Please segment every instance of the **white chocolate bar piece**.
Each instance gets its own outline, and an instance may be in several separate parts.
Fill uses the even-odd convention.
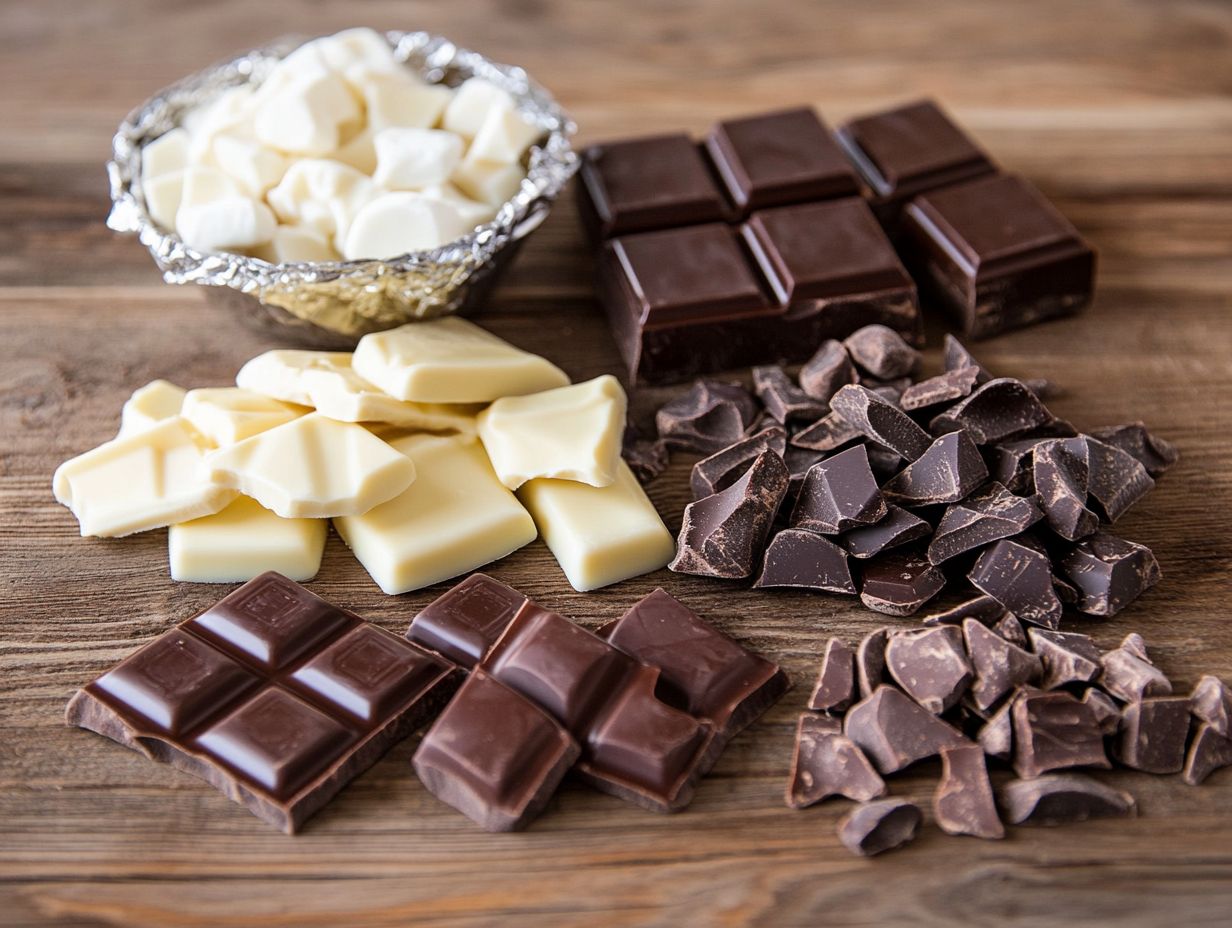
[[[241,496],[218,513],[171,526],[168,535],[170,573],[174,580],[207,583],[245,582],[270,569],[298,582],[310,580],[319,569],[329,524],[324,519],[283,519],[248,497]]]
[[[346,354],[346,364],[339,362],[307,368],[302,373],[302,383],[311,404],[321,414],[340,421],[353,422],[382,422],[405,429],[436,432],[452,431],[470,435],[476,434],[475,416],[481,408],[476,405],[414,403],[395,399],[364,380],[350,366],[350,356]]]
[[[182,388],[165,380],[158,379],[151,382],[135,391],[122,407],[119,436],[129,435],[151,427],[166,419],[179,415],[187,392]]]
[[[79,522],[82,536],[118,537],[209,515],[228,505],[237,495],[234,490],[210,483],[202,465],[202,451],[192,427],[178,415],[132,434],[123,435],[60,465],[53,478],[53,490],[57,500],[71,509]]]
[[[369,334],[361,339],[352,359],[357,374],[396,398],[416,402],[455,403],[485,403],[507,396],[524,395],[569,384],[568,376],[548,360],[520,349],[457,316],[403,325],[395,329]]]
[[[207,455],[206,464],[213,483],[241,491],[284,518],[324,518],[361,514],[402,492],[414,481],[416,472],[414,462],[357,424],[339,422],[317,414],[309,414]]]
[[[532,515],[541,534],[573,587],[580,592],[586,592],[665,567],[675,554],[675,543],[655,508],[626,464],[618,461],[615,483],[599,489],[574,481],[547,479],[533,480],[521,487],[517,495]]]
[[[382,590],[391,595],[418,589],[475,569],[507,555],[536,538],[535,523],[510,491],[500,484],[477,440],[464,436],[414,435],[394,440],[393,447],[416,461],[417,479],[404,493],[362,515],[334,519],[336,529]]]
[[[226,388],[202,388],[189,391],[184,398],[182,415],[216,447],[226,447],[304,415],[306,410],[242,388],[230,387]]]
[[[246,362],[237,373],[236,382],[239,387],[285,402],[301,405],[312,405],[312,401],[303,380],[304,371],[315,369],[330,370],[349,370],[351,365],[351,354],[344,352],[331,352],[283,349],[276,349],[264,353]]]
[[[502,483],[513,490],[536,478],[554,478],[577,481],[600,488],[613,484],[620,459],[627,404],[626,396],[617,379],[607,374],[589,381],[524,396],[499,398],[478,416],[478,433]]]

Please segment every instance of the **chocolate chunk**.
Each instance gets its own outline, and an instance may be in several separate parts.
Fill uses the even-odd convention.
[[[1089,777],[1069,774],[1010,781],[1000,792],[1000,801],[1007,821],[1012,824],[1051,826],[1085,821],[1092,818],[1117,817],[1131,817],[1137,812],[1133,797],[1126,793],[1115,790]]]
[[[967,690],[973,676],[972,668],[964,648],[962,632],[956,626],[940,625],[931,628],[894,633],[888,640],[885,655],[887,669],[899,687],[929,712],[939,715],[956,705]]]
[[[907,505],[931,505],[957,502],[970,494],[986,480],[988,473],[982,456],[965,432],[958,431],[937,438],[922,455],[884,485],[883,492],[889,499]]]
[[[930,430],[936,434],[965,429],[977,445],[996,444],[1052,421],[1052,416],[1035,395],[1019,381],[1011,378],[997,378],[989,381],[949,409],[935,417],[929,424]]]
[[[855,701],[856,693],[855,654],[842,639],[830,638],[825,649],[815,686],[807,707],[814,711],[843,712]]]
[[[887,508],[869,466],[867,452],[863,446],[857,446],[821,461],[809,469],[791,515],[791,526],[825,534],[837,534],[857,526],[875,524],[887,514]]]
[[[949,506],[938,524],[928,548],[928,557],[931,563],[938,565],[959,555],[985,546],[995,541],[1017,535],[1042,518],[1043,514],[1033,499],[1021,497],[1011,493],[1000,483],[993,481],[963,500]]]
[[[865,606],[874,611],[897,616],[912,615],[941,591],[945,584],[945,576],[930,564],[922,554],[893,550],[867,562],[863,569],[863,580],[860,595]]]
[[[1108,522],[1114,522],[1155,486],[1154,480],[1150,477],[1142,463],[1121,449],[1087,436],[1084,440],[1087,447],[1089,471],[1088,490],[1091,502],[1103,519]]]
[[[622,445],[622,456],[640,483],[645,484],[654,480],[666,470],[669,464],[669,449],[664,441],[635,440]]]
[[[912,383],[910,376],[898,379],[885,381],[872,378],[862,378],[857,382],[896,407],[901,408],[901,395]]]
[[[841,796],[858,801],[866,801],[885,795],[885,783],[860,749],[844,735],[832,730],[838,721],[803,713],[799,718],[790,776],[786,792],[786,804],[793,809],[805,808],[832,796]]]
[[[811,531],[788,528],[775,534],[767,547],[762,571],[753,586],[757,588],[799,588],[853,595],[857,592],[848,564],[846,551],[830,541]]]
[[[974,619],[987,626],[998,621],[1007,614],[1005,607],[992,597],[981,595],[965,601],[944,611],[931,614],[921,619],[924,625],[956,625],[961,626],[966,619]]]
[[[696,463],[692,469],[690,482],[694,500],[700,499],[726,489],[742,475],[760,454],[769,451],[782,456],[786,448],[786,433],[782,427],[775,425],[761,430]]]
[[[1099,683],[1107,693],[1124,702],[1136,702],[1148,697],[1172,695],[1172,685],[1163,672],[1146,660],[1122,647],[1106,652],[1103,656],[1103,672]]]
[[[891,449],[907,460],[914,461],[927,451],[933,439],[899,408],[865,387],[858,385],[848,385],[839,389],[831,399],[831,408],[865,436]]]
[[[978,745],[966,745],[961,747],[943,750],[941,756],[943,771],[933,798],[934,818],[941,829],[950,835],[968,835],[988,839],[1001,839],[1005,833],[999,818],[987,768],[984,751]]]
[[[874,324],[862,327],[847,337],[843,343],[849,356],[858,367],[871,376],[880,380],[892,380],[911,376],[922,361],[920,353],[903,339],[899,333],[883,325]]]
[[[828,405],[813,398],[795,385],[780,366],[760,366],[752,368],[752,378],[754,391],[771,417],[777,422],[784,423],[795,421],[816,421],[828,412]]]
[[[979,382],[979,369],[975,367],[964,367],[917,382],[903,391],[900,397],[900,405],[904,410],[915,411],[953,402],[970,395]]]
[[[984,383],[993,378],[991,374],[982,366],[962,343],[951,334],[947,333],[943,340],[943,364],[945,372],[951,372],[970,367],[975,368],[978,373],[977,383]]]
[[[759,560],[773,519],[787,490],[788,473],[782,458],[771,451],[758,456],[744,475],[725,490],[689,504],[685,510],[678,541],[677,555],[669,567],[676,572],[736,579],[750,576]]]
[[[1018,539],[1002,539],[982,552],[967,577],[975,587],[999,601],[1020,620],[1049,628],[1057,628],[1062,614],[1062,604],[1053,587],[1050,561],[1046,554]]]
[[[1150,549],[1103,532],[1098,532],[1078,543],[1057,562],[1062,575],[1078,589],[1079,596],[1076,606],[1083,613],[1100,616],[1113,616],[1159,581],[1161,575],[1158,563]]]
[[[1187,784],[1196,786],[1201,784],[1213,771],[1232,765],[1232,740],[1219,734],[1208,722],[1198,726],[1197,731],[1188,751],[1182,777]]]
[[[1013,746],[1013,722],[1012,718],[1013,700],[1008,700],[985,722],[976,739],[985,754],[996,759],[1008,762],[1012,756]]]
[[[1130,632],[1122,640],[1120,647],[1142,660],[1153,664],[1149,654],[1145,640],[1138,632]]]
[[[799,383],[804,392],[820,401],[828,404],[832,396],[843,386],[856,383],[857,376],[849,355],[841,342],[833,339],[825,340],[817,351],[800,369],[798,377]]]
[[[862,437],[862,433],[843,418],[835,413],[831,413],[791,436],[790,445],[815,451],[828,452],[836,450]]]
[[[1096,680],[1102,672],[1102,657],[1099,649],[1089,636],[1076,633],[1065,633],[1044,629],[1032,628],[1028,632],[1033,649],[1042,662],[1044,673],[1039,685],[1043,689],[1054,689],[1073,683],[1086,683]]]
[[[880,484],[894,476],[902,469],[906,462],[896,453],[873,442],[866,442],[865,446],[868,456],[870,468]]]
[[[966,619],[961,628],[974,673],[974,680],[970,692],[976,707],[985,711],[991,709],[1002,697],[1021,686],[1038,680],[1041,672],[1041,662],[1038,656],[1007,640],[974,619]]]
[[[1095,716],[1102,733],[1106,736],[1115,734],[1120,727],[1121,709],[1111,697],[1096,687],[1091,687],[1084,692],[1081,701],[1090,707]]]
[[[1093,438],[1116,447],[1130,455],[1143,464],[1151,478],[1158,478],[1179,459],[1179,452],[1173,444],[1150,433],[1141,421],[1127,424],[1091,430],[1090,434]]]
[[[933,531],[930,524],[907,510],[894,505],[887,505],[887,514],[875,524],[851,529],[841,535],[839,540],[853,557],[866,559],[903,544],[927,537]]]
[[[842,819],[839,824],[838,833],[841,843],[854,854],[861,856],[872,856],[901,847],[914,839],[922,820],[922,814],[918,806],[905,800],[890,798],[862,804]]]
[[[1007,612],[996,622],[990,626],[991,630],[1006,640],[1022,648],[1026,648],[1028,644],[1027,635],[1022,625],[1016,617]]]
[[[857,646],[855,662],[859,697],[864,698],[872,694],[885,680],[885,650],[888,640],[889,630],[883,627],[875,630],[864,637]]]
[[[944,749],[969,743],[956,729],[929,712],[897,689],[883,685],[850,709],[844,720],[844,733],[861,748],[883,774],[896,772],[920,760],[934,756]]]
[[[1096,532],[1099,522],[1097,515],[1086,507],[1089,473],[1086,441],[1079,438],[1042,441],[1033,451],[1033,480],[1036,494],[1050,528],[1063,538],[1074,541]]]
[[[484,574],[475,573],[456,585],[433,601],[414,617],[405,635],[409,641],[438,652],[467,670],[479,663],[522,607],[530,602],[524,594]]]
[[[789,488],[780,511],[780,516],[786,518],[794,506],[809,470],[816,464],[826,459],[828,454],[796,447],[789,443],[784,454],[784,461],[788,471],[789,479]]]
[[[1014,767],[1019,776],[1025,778],[1036,777],[1050,770],[1079,766],[1109,767],[1099,722],[1090,707],[1065,691],[1021,691],[1013,700]]]
[[[757,415],[758,405],[751,395],[740,385],[702,379],[695,382],[689,390],[665,404],[656,414],[656,425],[660,439],[672,449],[708,455],[718,452],[740,440]]]
[[[1116,758],[1125,766],[1151,773],[1164,774],[1180,772],[1184,766],[1186,745],[1190,724],[1190,705],[1187,697],[1163,697],[1146,699],[1126,705],[1122,715],[1119,736],[1116,747]]]
[[[1036,446],[1047,439],[1039,438],[1029,438],[1003,443],[984,450],[992,478],[1003,484],[1014,493],[1034,493],[1033,472],[1033,454]]]
[[[1220,679],[1212,675],[1203,675],[1195,686],[1190,697],[1192,712],[1195,718],[1210,725],[1214,731],[1225,738],[1232,735],[1232,690]]]

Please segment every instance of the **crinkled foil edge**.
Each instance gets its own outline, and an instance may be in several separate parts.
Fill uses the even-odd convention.
[[[279,265],[245,255],[201,252],[186,245],[176,234],[162,231],[147,212],[140,185],[142,145],[180,124],[185,114],[239,83],[260,82],[277,61],[308,40],[304,37],[287,37],[187,77],[151,97],[128,115],[113,138],[112,159],[107,166],[113,206],[106,223],[113,231],[138,234],[168,283],[226,287],[257,298],[253,311],[265,310],[342,335],[356,335],[454,312],[465,302],[472,286],[494,269],[499,252],[531,233],[545,219],[551,204],[579,165],[569,140],[577,127],[549,93],[518,67],[500,64],[438,36],[423,32],[385,32],[396,58],[430,82],[454,85],[471,76],[479,76],[511,92],[521,112],[544,130],[546,139],[530,151],[527,176],[517,194],[500,208],[495,218],[459,239],[435,249],[384,260],[366,260]]]

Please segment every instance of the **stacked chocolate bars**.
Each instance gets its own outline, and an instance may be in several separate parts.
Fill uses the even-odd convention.
[[[917,342],[921,319],[916,287],[955,314],[966,333],[976,338],[1078,310],[1090,300],[1095,252],[1034,187],[1020,177],[1004,174],[933,102],[923,102],[849,122],[834,137],[812,110],[803,108],[720,122],[698,146],[684,133],[598,144],[585,151],[579,186],[580,209],[589,234],[599,247],[599,294],[632,381],[673,382],[701,373],[750,365],[804,361],[826,338],[842,338],[863,325],[881,323]]]

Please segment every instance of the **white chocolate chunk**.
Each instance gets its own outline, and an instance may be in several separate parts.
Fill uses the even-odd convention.
[[[331,155],[332,159],[355,169],[366,175],[370,175],[376,170],[377,158],[374,142],[374,132],[371,126],[365,126],[346,141]]]
[[[513,110],[515,106],[512,96],[505,90],[481,78],[470,78],[458,87],[443,116],[443,128],[471,139],[476,135],[489,112],[494,109]]]
[[[181,207],[189,207],[206,205],[221,199],[243,195],[242,189],[234,179],[217,168],[194,166],[184,172]]]
[[[321,414],[340,421],[355,422],[382,422],[402,428],[425,431],[453,431],[471,435],[476,434],[475,415],[479,410],[476,406],[420,403],[412,403],[395,399],[360,377],[349,365],[350,357],[346,356],[347,364],[320,365],[302,370],[301,382],[308,395],[310,404]]]
[[[519,165],[476,160],[466,157],[451,176],[452,182],[469,197],[497,207],[510,199],[518,192],[525,177],[525,173]]]
[[[185,174],[184,170],[164,174],[143,182],[142,191],[149,214],[162,229],[170,231],[175,229],[177,214],[182,202],[183,189]]]
[[[312,41],[318,47],[322,58],[329,67],[338,72],[344,72],[357,65],[380,69],[392,70],[402,67],[395,58],[389,42],[377,31],[367,27],[355,27]]]
[[[436,248],[465,234],[469,229],[454,208],[445,202],[410,192],[399,191],[378,195],[359,209],[351,222],[341,251],[348,260],[391,258],[412,252]]]
[[[554,478],[577,481],[599,488],[614,483],[620,458],[627,403],[625,392],[615,378],[608,374],[589,381],[524,396],[499,398],[478,416],[478,433],[502,483],[513,490],[536,478]]]
[[[396,398],[415,402],[456,403],[486,403],[505,396],[525,395],[569,384],[567,375],[549,361],[518,348],[466,320],[455,316],[411,324],[363,336],[352,358],[353,367],[360,376]]]
[[[245,582],[267,571],[276,571],[299,583],[311,579],[319,569],[327,533],[327,522],[322,519],[283,519],[248,497],[240,496],[228,506],[215,514],[170,526],[168,536],[170,574],[175,581],[209,583]]]
[[[177,214],[177,232],[188,246],[207,252],[230,251],[261,245],[272,238],[276,224],[273,213],[262,203],[245,196],[230,196],[197,206],[182,206]]]
[[[573,481],[544,479],[530,481],[518,491],[518,497],[531,513],[540,532],[573,587],[581,593],[665,567],[675,554],[674,540],[627,465],[622,460],[618,462],[616,480],[610,486],[599,488]]]
[[[455,208],[463,222],[472,228],[490,221],[494,218],[496,211],[492,205],[474,200],[468,197],[449,182],[425,188],[422,192],[424,196],[440,200],[449,204]]]
[[[175,128],[141,147],[141,176],[143,185],[148,184],[152,179],[184,170],[188,165],[190,135],[182,128]]]
[[[360,426],[341,422],[316,414],[309,414],[207,455],[206,463],[212,482],[241,491],[284,518],[325,518],[361,514],[404,491],[415,478],[415,463]]]
[[[495,108],[488,111],[467,153],[469,159],[505,164],[516,164],[530,145],[542,134],[542,130],[513,109]]]
[[[377,167],[373,182],[388,190],[417,190],[426,186],[446,182],[460,162],[463,152],[463,141],[457,134],[440,130],[412,128],[386,128],[376,133],[374,140],[377,158]]]
[[[187,392],[182,388],[165,380],[159,379],[151,382],[135,391],[122,407],[119,436],[129,435],[145,430],[165,420],[179,415]]]
[[[226,447],[304,415],[306,410],[242,388],[229,387],[193,389],[184,396],[182,415],[216,447]]]
[[[278,152],[254,141],[230,135],[219,135],[213,139],[212,150],[214,161],[223,172],[238,182],[249,196],[260,197],[281,180],[289,165],[288,159]]]
[[[344,235],[352,217],[373,194],[372,180],[353,167],[328,159],[304,159],[295,162],[289,167],[279,184],[268,192],[267,200],[282,223],[311,226],[328,236]]]
[[[447,106],[453,98],[453,91],[444,85],[423,83],[405,71],[391,72],[365,70],[348,71],[348,77],[364,98],[369,126],[374,132],[393,127],[430,128],[438,124]]]
[[[206,477],[199,440],[185,420],[175,416],[135,433],[122,435],[59,466],[53,478],[53,490],[57,500],[70,508],[78,519],[82,536],[118,537],[216,513],[236,497],[235,490],[212,484]]]
[[[303,378],[305,372],[312,369],[349,371],[351,367],[351,353],[280,349],[275,349],[264,353],[246,362],[237,373],[236,382],[239,387],[283,402],[301,405],[314,405]]]
[[[322,156],[338,148],[344,124],[357,122],[361,117],[359,105],[341,76],[330,73],[305,72],[294,77],[263,100],[256,111],[254,127],[257,139],[269,147],[290,153],[309,156]]]
[[[257,256],[276,264],[307,262],[331,262],[340,260],[341,256],[334,249],[328,237],[313,226],[279,225],[274,231],[271,241],[257,252]]]
[[[404,493],[360,516],[338,518],[333,522],[339,533],[382,590],[391,595],[418,589],[468,572],[507,555],[536,538],[534,522],[510,491],[499,483],[478,441],[460,436],[416,435],[394,440],[393,446],[416,461],[418,477]]]
[[[245,138],[254,138],[254,114],[258,99],[254,87],[248,83],[225,90],[211,102],[203,107],[189,111],[184,117],[183,126],[190,136],[189,163],[198,166],[213,166],[212,144],[215,137],[224,134]]]

